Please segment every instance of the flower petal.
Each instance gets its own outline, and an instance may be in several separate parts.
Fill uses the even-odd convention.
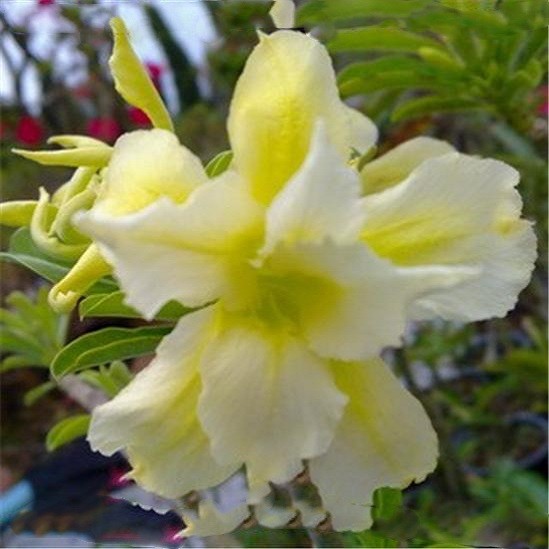
[[[317,126],[309,154],[299,170],[276,197],[267,211],[265,244],[262,251],[265,255],[273,250],[278,243],[311,242],[319,243],[328,238],[338,242],[356,240],[364,222],[364,209],[360,199],[360,184],[358,174],[344,162],[329,141],[324,123],[320,122]]]
[[[219,536],[230,532],[237,528],[251,514],[247,505],[240,505],[229,511],[225,512],[218,510],[212,501],[208,499],[200,502],[199,507],[198,516],[194,516],[189,513],[183,513],[183,517],[186,527],[181,533],[182,536],[198,536],[202,537],[211,536]]]
[[[220,463],[245,462],[250,492],[249,503],[256,503],[269,492],[268,481],[283,483],[296,476],[303,469],[302,460],[323,453],[330,444],[335,427],[341,416],[346,400],[335,387],[326,363],[315,356],[299,341],[281,333],[270,333],[260,326],[227,317],[221,322],[226,325],[210,343],[200,362],[203,390],[199,400],[198,413],[202,424],[211,441],[213,454]]]
[[[138,310],[147,318],[152,318],[165,303],[175,298],[190,307],[199,306],[216,299],[231,290],[233,277],[241,278],[239,270],[239,253],[246,254],[254,239],[261,238],[262,211],[230,172],[226,172],[221,178],[199,187],[185,204],[177,205],[165,198],[134,214],[118,217],[113,217],[95,209],[79,215],[75,221],[79,228],[96,240],[103,256],[111,264],[127,296],[127,302]]]
[[[199,355],[208,336],[213,310],[209,308],[188,315],[182,319],[172,333],[163,340],[152,363],[138,374],[114,399],[94,410],[88,436],[92,448],[108,455],[125,448],[133,469],[131,474],[143,487],[162,496],[171,498],[181,496],[192,490],[202,489],[218,484],[233,473],[240,465],[232,463],[218,464],[211,455],[208,438],[201,428],[196,415],[196,406],[201,385],[197,368]]]
[[[370,512],[374,491],[381,487],[391,487],[404,488],[413,481],[420,482],[436,467],[437,453],[436,435],[425,412],[419,402],[403,388],[384,363],[376,359],[366,363],[338,364],[332,367],[339,387],[350,399],[343,418],[338,427],[335,438],[327,452],[309,462],[309,469],[312,481],[317,486],[325,507],[330,513],[334,529],[359,531],[369,528],[372,523]]]
[[[465,265],[477,268],[478,275],[449,291],[441,292],[435,289],[417,301],[413,313],[416,318],[428,318],[438,315],[449,320],[472,321],[503,315],[516,304],[517,295],[528,283],[536,254],[536,241],[530,223],[520,219],[521,199],[514,187],[518,182],[519,175],[514,169],[501,162],[487,159],[483,160],[457,153],[453,153],[423,162],[404,182],[381,193],[367,197],[365,203],[367,218],[363,238],[378,254],[401,266],[445,265],[452,270]]]
[[[244,70],[237,84],[231,106],[228,128],[236,168],[250,183],[254,196],[263,203],[268,203],[299,168],[308,153],[315,125],[319,118],[325,121],[329,137],[345,160],[349,157],[352,147],[359,141],[364,141],[364,127],[339,99],[334,70],[326,49],[315,38],[298,32],[282,30],[269,35],[260,34],[260,42],[249,57]]]
[[[199,159],[180,143],[172,133],[155,128],[154,130],[138,130],[124,135],[118,139],[96,204],[102,210],[114,215],[120,215],[138,211],[163,196],[170,197],[174,202],[181,203],[186,199],[192,190],[207,181],[207,177]]]
[[[365,193],[369,194],[379,192],[393,186],[407,178],[414,169],[427,159],[437,157],[454,151],[453,147],[447,142],[428,137],[417,137],[399,145],[383,155],[367,164],[361,171],[361,176]]]
[[[153,123],[155,127],[173,131],[173,125],[166,107],[146,70],[135,53],[129,40],[129,34],[121,18],[115,17],[110,22],[114,38],[114,49],[109,64],[115,83],[116,90],[129,104],[139,108],[144,111]]]
[[[428,289],[441,288],[457,283],[470,274],[465,268],[455,272],[446,268],[432,268],[398,269],[388,261],[378,257],[363,244],[337,245],[329,241],[319,245],[305,245],[281,246],[272,254],[266,264],[271,271],[286,280],[293,280],[293,285],[286,283],[287,302],[295,311],[304,335],[314,351],[324,357],[345,360],[358,360],[376,356],[383,347],[390,345],[398,345],[406,324],[409,304]]]

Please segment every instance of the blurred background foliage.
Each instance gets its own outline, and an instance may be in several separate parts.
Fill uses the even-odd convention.
[[[387,358],[428,411],[441,439],[441,460],[438,470],[423,484],[404,491],[380,491],[374,504],[375,525],[371,531],[349,534],[254,528],[237,533],[239,542],[248,547],[336,546],[355,547],[455,547],[477,545],[513,547],[547,547],[547,32],[548,6],[545,0],[306,0],[299,2],[298,25],[324,41],[334,58],[341,93],[351,104],[367,113],[380,128],[379,153],[420,134],[447,140],[465,153],[502,159],[519,169],[526,216],[536,223],[540,255],[533,279],[509,317],[466,326],[444,323],[420,323],[410,328],[404,351],[387,350]],[[0,8],[0,47],[15,87],[13,99],[2,103],[0,165],[2,200],[36,197],[38,185],[54,189],[68,177],[62,170],[40,167],[10,153],[11,147],[41,148],[51,134],[84,133],[111,143],[123,132],[149,126],[145,113],[125,105],[115,93],[106,64],[112,42],[106,21],[116,12],[116,5],[89,0],[72,4],[38,0],[35,9],[49,9],[64,24],[55,41],[74,44],[86,69],[86,77],[75,86],[56,65],[55,51],[46,59],[30,48],[30,21],[14,21]],[[88,418],[68,387],[59,387],[50,379],[46,368],[64,343],[105,325],[102,317],[78,319],[56,315],[48,309],[42,282],[24,270],[7,263],[2,266],[2,292],[6,307],[0,311],[2,335],[2,461],[15,478],[43,454],[46,432],[50,450],[85,432]],[[180,108],[173,112],[177,136],[206,162],[228,147],[225,122],[233,87],[257,38],[256,29],[272,30],[266,2],[236,1],[203,2],[218,38],[208,46],[205,66],[195,66],[155,3],[142,5],[144,16],[167,60],[163,66],[143,59],[155,84],[164,96],[171,78]],[[79,380],[112,397],[142,364],[105,361],[105,365],[76,375]],[[25,71],[35,69],[42,89],[40,112],[30,109],[24,99]],[[8,40],[17,46],[20,61],[16,62],[5,46]],[[117,322],[120,327],[137,326],[130,316]],[[4,246],[10,232],[2,232]]]

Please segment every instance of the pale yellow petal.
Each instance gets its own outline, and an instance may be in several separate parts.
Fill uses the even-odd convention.
[[[364,222],[364,209],[360,199],[360,184],[358,174],[343,161],[338,153],[330,143],[323,123],[319,123],[308,156],[300,169],[276,197],[267,211],[265,244],[262,253],[267,255],[280,243],[320,243],[328,238],[337,242],[355,242]]]
[[[249,248],[262,234],[262,210],[250,197],[232,173],[226,172],[220,179],[209,182],[195,191],[186,203],[178,205],[166,198],[161,199],[139,212],[124,216],[110,216],[95,208],[77,217],[76,226],[96,240],[103,255],[112,266],[127,296],[127,302],[148,318],[152,318],[165,303],[173,299],[178,300],[190,307],[201,306],[231,292],[235,282],[241,278],[240,270],[246,267],[244,261]]]
[[[115,83],[115,87],[119,94],[130,104],[144,111],[150,119],[155,127],[166,130],[173,131],[173,125],[166,107],[146,70],[132,48],[129,38],[129,34],[121,18],[115,17],[110,22],[114,38],[114,49],[109,64]]]
[[[438,452],[436,435],[426,414],[419,402],[404,389],[382,361],[373,360],[365,363],[352,364],[340,363],[333,367],[338,385],[350,400],[333,442],[327,452],[309,462],[309,469],[313,483],[317,486],[325,508],[329,511],[334,529],[358,531],[369,528],[372,524],[371,513],[374,491],[381,487],[404,488],[414,481],[421,482],[436,466]]]
[[[8,201],[0,203],[0,225],[11,227],[19,227],[29,225],[38,202],[33,200],[19,200],[17,201]]]
[[[64,278],[52,287],[48,295],[48,301],[51,307],[56,311],[62,313],[70,312],[87,289],[91,287],[94,283],[103,277],[111,273],[111,269],[110,264],[106,263],[95,244],[91,244],[81,256]]]
[[[427,159],[437,157],[454,151],[453,147],[447,142],[428,137],[418,137],[403,143],[376,159],[368,163],[361,171],[362,184],[365,194],[369,194],[379,192],[396,184],[407,178],[414,169]]]
[[[71,149],[48,151],[33,151],[18,149],[12,149],[13,153],[43,165],[75,167],[92,167],[99,168],[107,165],[112,155],[112,148],[107,146],[88,146]]]
[[[324,357],[345,360],[357,360],[376,356],[383,347],[390,345],[398,345],[406,324],[409,305],[428,289],[443,288],[457,283],[470,274],[466,269],[457,273],[445,268],[421,268],[406,270],[398,269],[388,261],[378,257],[363,244],[338,245],[328,241],[318,245],[279,246],[271,255],[266,263],[269,270],[281,280],[281,303],[285,308],[284,312],[291,318],[296,319],[297,329],[303,333],[313,350]]]
[[[425,161],[403,182],[381,193],[368,196],[365,200],[367,220],[362,238],[380,255],[403,267],[434,265],[444,265],[451,269],[469,266],[477,269],[478,275],[449,291],[441,292],[436,290],[421,297],[414,306],[413,315],[418,318],[427,318],[438,315],[449,320],[473,321],[503,315],[516,304],[517,295],[528,283],[536,255],[536,241],[530,222],[520,219],[521,203],[520,196],[515,189],[519,176],[515,170],[502,162],[487,159],[483,160],[457,153],[453,153]]]
[[[124,135],[116,142],[111,160],[98,198],[97,207],[111,214],[120,215],[138,211],[163,196],[169,197],[176,203],[184,202],[193,189],[207,181],[207,177],[199,159],[180,143],[173,134],[164,130],[155,129],[153,130],[139,130]]]
[[[197,400],[201,389],[200,377],[197,368],[200,354],[209,336],[213,312],[210,307],[183,317],[171,334],[162,341],[153,362],[143,370],[112,400],[94,410],[88,436],[92,448],[108,455],[120,450],[125,450],[133,469],[131,475],[144,488],[162,496],[171,498],[180,497],[191,491],[207,488],[218,484],[231,475],[240,465],[232,463],[219,465],[210,454],[208,438],[201,428],[196,415]]]
[[[275,26],[281,29],[290,29],[294,27],[295,19],[295,4],[293,0],[275,0],[269,14],[271,17]]]
[[[47,143],[50,144],[56,144],[64,148],[93,147],[105,147],[109,148],[109,146],[100,140],[88,136],[80,135],[65,134],[61,135],[56,135],[48,138]]]
[[[326,50],[316,39],[302,33],[282,30],[269,35],[260,34],[260,42],[249,57],[244,70],[237,84],[231,105],[228,128],[236,168],[250,183],[254,197],[267,204],[301,165],[308,153],[315,126],[319,118],[324,121],[330,139],[345,160],[349,158],[350,152],[356,141],[356,121],[339,98],[333,66]]]
[[[246,464],[250,492],[249,503],[257,503],[268,491],[268,482],[282,483],[290,480],[303,469],[302,460],[323,453],[329,446],[336,426],[343,412],[345,400],[335,387],[326,363],[311,353],[303,343],[283,333],[272,333],[257,325],[233,318],[224,318],[219,333],[210,343],[200,362],[203,387],[198,409],[200,420],[211,441],[213,454],[220,463],[242,461]]]
[[[200,502],[199,507],[198,514],[183,513],[183,517],[186,527],[180,534],[185,537],[194,536],[204,537],[213,536],[219,536],[233,531],[250,516],[250,512],[247,505],[240,505],[231,510],[224,512],[218,510],[213,502],[209,499]]]
[[[368,152],[371,148],[375,146],[378,138],[378,130],[374,123],[363,113],[351,107],[346,107],[346,115],[349,121],[350,127],[350,147],[361,154]]]

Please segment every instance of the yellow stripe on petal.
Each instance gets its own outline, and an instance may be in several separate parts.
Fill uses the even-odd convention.
[[[464,266],[476,268],[477,274],[464,283],[443,292],[435,289],[418,298],[413,308],[413,315],[418,318],[442,317],[449,320],[470,321],[505,315],[516,303],[517,295],[528,283],[536,255],[536,240],[530,222],[520,219],[521,199],[515,188],[519,178],[518,172],[502,162],[489,159],[480,159],[457,153],[451,153],[427,160],[414,170],[406,180],[380,193],[370,195],[365,198],[366,221],[362,238],[379,255],[404,268],[433,265],[442,265],[450,269],[458,269]]]
[[[335,428],[342,414],[346,399],[336,388],[327,364],[309,351],[304,343],[283,333],[266,331],[259,324],[224,314],[219,321],[219,332],[209,342],[201,361],[201,375],[203,387],[198,406],[200,422],[211,440],[213,456],[221,463],[245,462],[250,492],[248,503],[257,503],[268,491],[268,482],[282,483],[290,480],[303,469],[302,460],[322,454],[328,448]]]
[[[129,33],[121,18],[116,17],[111,20],[111,28],[114,35],[114,49],[109,64],[115,83],[115,87],[118,92],[129,104],[139,108],[146,113],[155,127],[166,130],[173,131],[173,125],[168,111],[150,77],[132,48],[129,38]]]
[[[375,359],[364,363],[337,363],[332,368],[339,389],[348,396],[349,402],[330,448],[325,454],[310,461],[309,468],[312,481],[317,486],[325,508],[330,514],[334,529],[358,531],[369,528],[372,524],[371,511],[374,490],[383,487],[404,488],[414,481],[419,482],[435,469],[438,453],[436,435],[427,415],[418,401],[404,389],[385,364],[380,360]]]
[[[282,30],[269,35],[260,34],[260,42],[250,56],[236,87],[230,110],[228,130],[236,168],[250,183],[253,195],[261,202],[268,203],[299,168],[307,155],[316,123],[320,118],[324,121],[329,139],[346,161],[357,140],[357,127],[362,135],[358,140],[364,143],[364,129],[339,98],[333,66],[327,51],[316,39],[302,33]]]

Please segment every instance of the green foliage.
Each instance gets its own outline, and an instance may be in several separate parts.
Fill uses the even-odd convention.
[[[86,434],[88,429],[91,417],[89,414],[81,414],[66,418],[58,423],[52,428],[51,428],[46,437],[46,446],[48,451],[52,451],[68,443],[77,438]]]
[[[123,328],[111,327],[85,334],[70,343],[57,354],[51,364],[51,374],[57,378],[92,367],[118,360],[133,358],[153,353],[162,338],[171,331],[172,326],[148,326],[136,328]]]
[[[339,74],[338,81],[343,96],[350,96],[378,91],[383,92],[398,91],[398,100],[392,110],[392,120],[397,121],[444,112],[482,110],[503,119],[513,127],[523,130],[531,127],[532,117],[531,92],[543,81],[547,70],[545,58],[547,47],[546,26],[549,15],[547,3],[543,0],[485,2],[458,0],[406,0],[310,0],[302,5],[298,13],[299,24],[335,26],[335,36],[332,30],[327,32],[328,48],[334,53],[346,53],[346,65]]]
[[[21,292],[13,292],[6,299],[9,308],[0,310],[0,346],[3,352],[9,355],[0,362],[0,371],[4,372],[12,369],[31,366],[38,367],[48,367],[53,358],[61,348],[65,339],[68,319],[66,315],[59,315],[50,308],[47,299],[48,289],[42,286],[33,299]]]
[[[57,386],[55,382],[51,381],[47,381],[29,390],[25,393],[23,403],[24,401],[25,406],[31,406],[40,399],[51,391]]]
[[[81,319],[91,317],[141,318],[141,315],[133,308],[125,304],[125,294],[121,291],[114,291],[114,292],[103,294],[94,294],[83,299],[79,305],[79,314]],[[157,314],[155,319],[169,321],[176,320],[190,311],[178,302],[173,301],[165,305]]]
[[[0,252],[0,260],[16,263],[25,267],[44,278],[50,282],[55,283],[59,282],[70,270],[71,264],[55,259],[41,251],[34,243],[27,227],[23,227],[15,232],[10,239],[8,252]],[[117,289],[117,287],[113,280],[103,279],[92,286],[86,293],[88,294],[100,292],[111,292]]]
[[[212,178],[220,175],[227,170],[233,159],[233,155],[232,151],[223,151],[215,156],[207,165],[205,169],[208,177]]]
[[[98,370],[86,370],[79,374],[79,377],[89,384],[102,390],[109,398],[114,398],[130,381],[134,377],[123,361],[113,361],[109,367],[101,365]]]

